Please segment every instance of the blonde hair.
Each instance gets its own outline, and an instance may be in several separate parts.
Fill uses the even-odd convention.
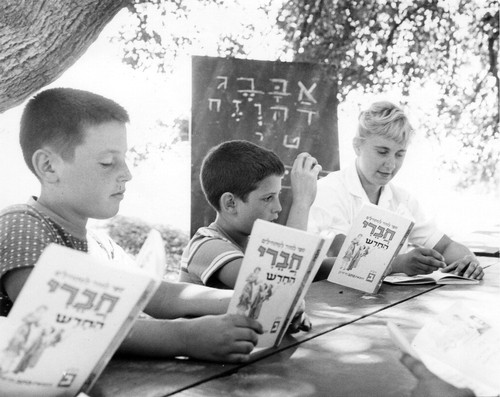
[[[407,145],[414,134],[414,130],[403,110],[389,101],[380,101],[372,104],[369,109],[361,112],[359,116],[358,130],[354,139],[363,140],[371,136],[379,136],[393,140],[400,144]]]

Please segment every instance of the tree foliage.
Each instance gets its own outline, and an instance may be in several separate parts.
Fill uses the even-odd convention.
[[[287,42],[298,60],[311,60],[334,65],[339,81],[339,94],[343,100],[350,91],[358,89],[381,92],[389,87],[397,87],[406,95],[412,90],[427,90],[431,80],[439,92],[436,105],[421,126],[427,135],[442,142],[456,140],[462,147],[462,156],[458,158],[444,157],[443,161],[452,168],[463,173],[462,185],[466,186],[479,182],[492,182],[499,177],[498,164],[500,160],[498,95],[500,84],[497,67],[499,35],[499,6],[497,1],[481,1],[459,0],[455,3],[435,0],[404,1],[334,0],[291,0],[283,8],[279,23],[286,33]]]
[[[208,37],[202,19],[192,18],[200,8],[216,7],[222,9],[232,6],[249,7],[246,1],[170,0],[137,1],[129,8],[135,21],[136,28],[131,35],[124,30],[121,35],[125,61],[137,68],[152,67],[161,72],[167,71],[177,55],[191,53],[197,44],[206,55],[247,57],[251,52],[252,39],[282,34],[283,46],[272,53],[273,59],[319,62],[330,66],[332,77],[338,79],[339,101],[343,101],[353,91],[376,92],[397,88],[404,96],[420,90],[422,96],[433,90],[435,103],[425,110],[421,127],[429,138],[463,148],[460,158],[445,155],[442,160],[450,168],[461,172],[463,187],[479,182],[494,182],[499,176],[500,149],[498,96],[500,84],[497,65],[499,37],[499,6],[497,0],[379,0],[288,0],[280,2],[265,0],[251,2],[261,13],[259,18],[250,19],[231,31],[220,30],[220,34]],[[269,25],[268,31],[258,23],[263,21]]]

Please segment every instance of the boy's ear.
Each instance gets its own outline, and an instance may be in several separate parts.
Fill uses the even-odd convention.
[[[220,203],[221,209],[225,212],[234,213],[236,210],[236,202],[235,197],[232,193],[226,192],[224,193],[223,193],[220,199]]]
[[[44,148],[36,150],[32,157],[32,163],[37,176],[42,181],[50,183],[54,183],[58,181],[58,176],[55,165],[58,160],[57,155],[48,149]]]

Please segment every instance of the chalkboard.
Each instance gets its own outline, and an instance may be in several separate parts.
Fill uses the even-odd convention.
[[[204,156],[211,147],[228,140],[243,139],[273,150],[285,164],[286,170],[281,197],[283,209],[277,221],[284,224],[288,216],[291,199],[289,171],[297,154],[307,151],[317,158],[323,169],[320,177],[339,168],[339,152],[337,122],[337,88],[335,79],[329,79],[324,66],[318,64],[291,62],[279,62],[193,56],[192,61],[191,175],[191,236],[200,227],[208,225],[215,219],[215,214],[204,198],[199,179],[200,166]]]

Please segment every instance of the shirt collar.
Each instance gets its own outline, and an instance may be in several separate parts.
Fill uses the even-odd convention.
[[[82,229],[77,227],[66,220],[49,209],[38,202],[38,198],[32,195],[28,201],[28,204],[33,207],[37,210],[43,213],[53,220],[57,224],[62,227],[73,236],[81,240],[86,241],[87,239],[87,232],[85,228]]]
[[[361,183],[361,181],[357,172],[355,163],[354,163],[346,169],[346,185],[351,195],[361,198],[363,202],[370,203],[369,199]],[[382,191],[380,196],[378,205],[384,207],[388,207],[388,203],[392,202],[393,196],[393,190],[390,182],[382,187]]]

